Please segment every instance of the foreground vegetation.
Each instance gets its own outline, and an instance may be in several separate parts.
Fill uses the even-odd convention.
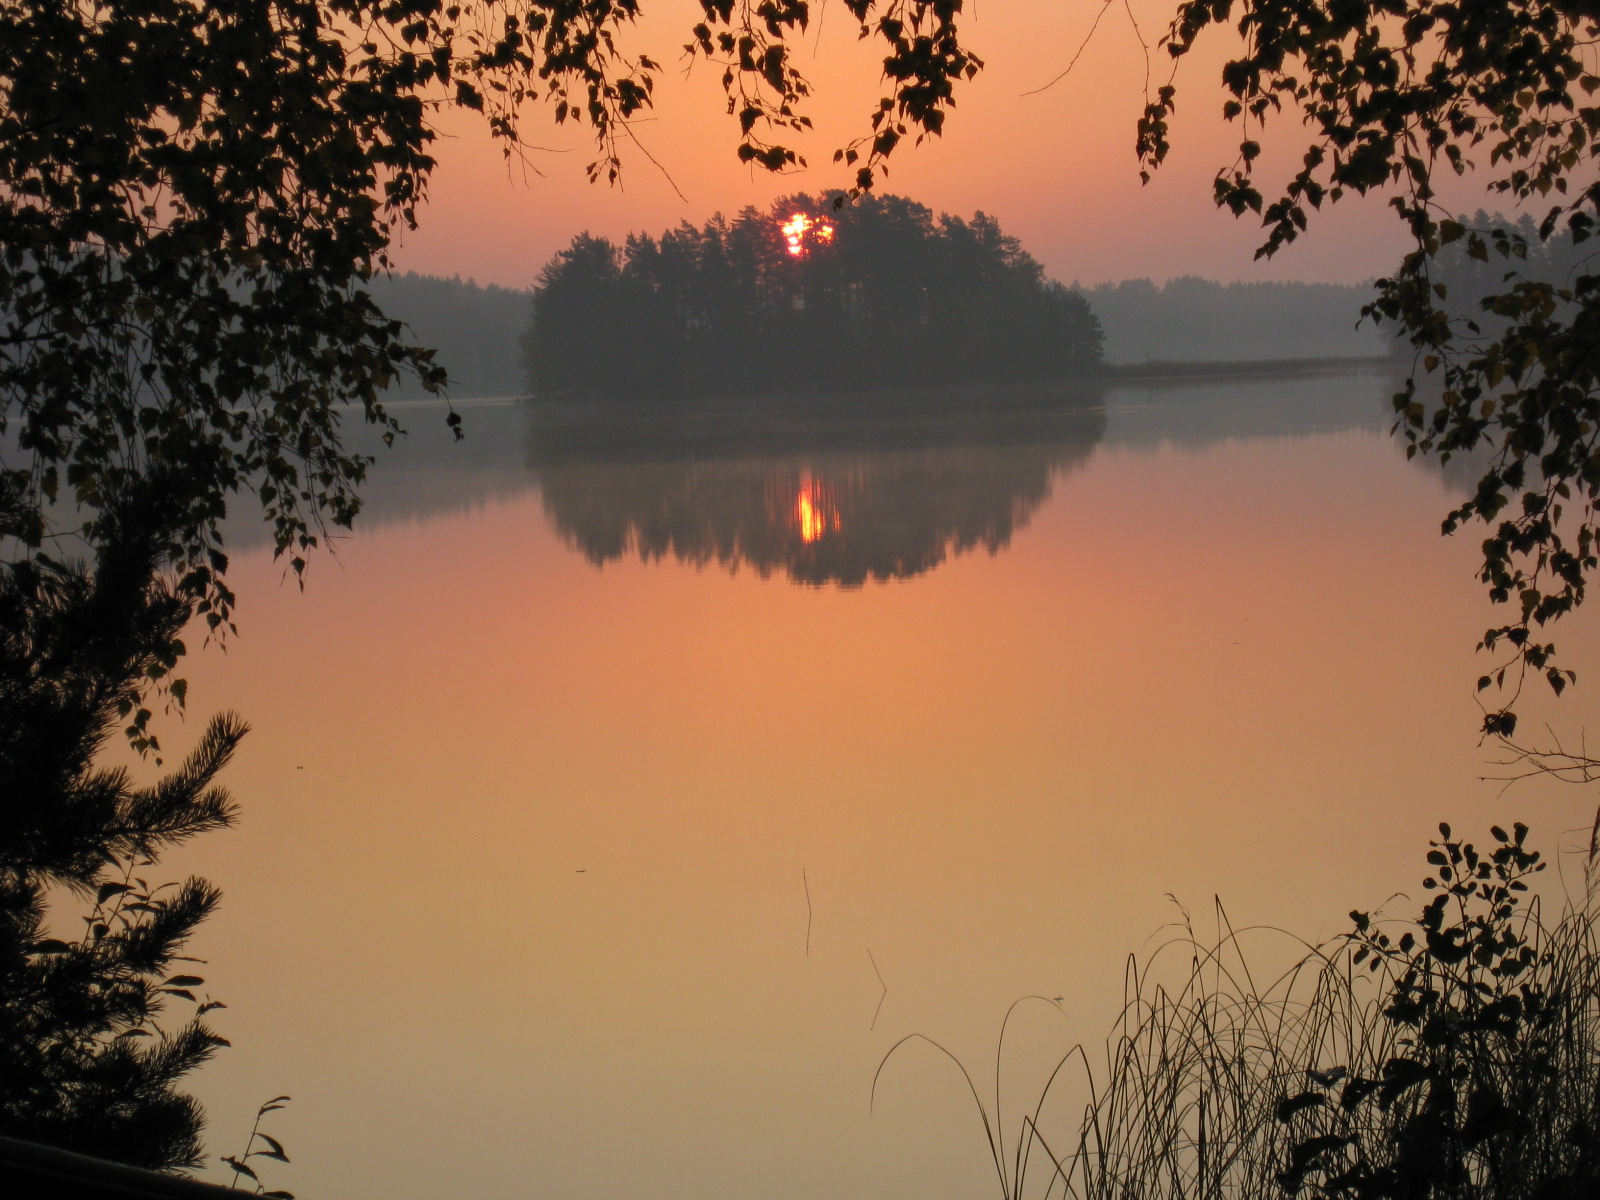
[[[1582,888],[1549,919],[1527,881],[1547,866],[1520,823],[1484,854],[1443,826],[1429,850],[1428,901],[1414,921],[1352,912],[1353,931],[1327,945],[1308,947],[1288,971],[1258,984],[1236,933],[1219,912],[1221,935],[1207,944],[1189,935],[1130,967],[1127,1000],[1098,1062],[1080,1047],[1058,1061],[1031,1109],[1012,1130],[966,1074],[1005,1200],[1027,1196],[1117,1200],[1152,1197],[1223,1197],[1252,1200],[1301,1195],[1345,1200],[1568,1200],[1600,1194],[1600,914],[1596,846],[1590,843]],[[1048,1115],[1055,1094],[1075,1081],[1088,1096],[1080,1120],[1061,1135]],[[1164,963],[1173,953],[1188,959],[1175,979]],[[884,1066],[908,1043],[926,1040],[915,1034],[892,1048]]]
[[[202,878],[171,885],[148,881],[163,850],[233,823],[236,805],[217,781],[247,729],[232,713],[213,718],[187,760],[153,784],[138,786],[127,770],[96,765],[100,750],[183,649],[178,639],[195,612],[194,600],[178,592],[161,570],[163,529],[144,506],[129,503],[109,513],[93,569],[40,556],[0,565],[0,895],[0,1133],[156,1170],[197,1167],[201,1161],[204,1113],[179,1084],[225,1043],[205,1019],[216,1007],[182,950],[197,926],[215,910],[221,893]],[[0,498],[0,524],[17,512]],[[154,485],[146,498],[158,506],[166,493]],[[173,1005],[185,1011],[175,1022],[168,1017]]]

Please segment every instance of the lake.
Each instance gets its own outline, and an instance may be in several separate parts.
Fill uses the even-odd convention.
[[[1119,1006],[1127,957],[1170,940],[1184,907],[1207,929],[1219,895],[1235,925],[1270,924],[1315,941],[1420,880],[1425,842],[1442,818],[1483,837],[1490,821],[1527,820],[1544,847],[1593,818],[1572,789],[1500,782],[1477,736],[1475,641],[1494,616],[1473,577],[1476,534],[1441,540],[1438,522],[1471,471],[1408,460],[1388,435],[1388,379],[1376,373],[1120,387],[1025,406],[944,403],[922,420],[794,422],[773,404],[741,431],[726,413],[644,418],[610,443],[579,421],[508,402],[464,402],[467,441],[449,444],[439,409],[400,406],[412,435],[378,465],[357,535],[314,561],[302,594],[248,531],[234,537],[240,635],[187,660],[192,717],[163,737],[175,751],[212,710],[237,708],[255,729],[226,777],[245,817],[170,859],[219,883],[226,899],[195,942],[231,1048],[197,1076],[213,1153],[238,1153],[262,1099],[294,1097],[267,1125],[293,1158],[262,1177],[303,1197],[572,1197],[588,1200],[968,1200],[995,1187],[981,1126],[959,1073],[925,1044],[898,1050],[871,1093],[881,1059],[906,1034],[923,1033],[959,1056],[988,1095],[1002,1016],[1024,995],[1006,1042],[1000,1096],[1008,1124],[1066,1046],[1101,1044]],[[1550,712],[1576,730],[1596,695],[1583,683]],[[1594,646],[1577,622],[1556,637],[1576,666]]]

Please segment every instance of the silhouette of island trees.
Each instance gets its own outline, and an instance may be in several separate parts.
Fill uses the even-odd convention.
[[[1100,367],[1103,334],[1085,298],[1044,276],[1042,266],[982,211],[968,220],[932,211],[901,196],[869,195],[838,209],[828,196],[795,195],[762,210],[748,206],[730,221],[719,214],[698,229],[686,222],[656,238],[630,234],[623,246],[582,233],[541,271],[533,299],[533,319],[523,341],[530,390],[545,397],[571,392],[619,397],[664,397],[816,386],[901,386],[927,382],[1045,380],[1091,375]]]
[[[538,477],[545,512],[566,544],[597,565],[630,557],[755,570],[763,578],[781,574],[798,584],[850,587],[925,574],[950,558],[980,548],[994,554],[1005,548],[1049,494],[1054,478],[1087,462],[1105,431],[1105,416],[1088,392],[1069,408],[863,416],[833,421],[787,417],[776,407],[745,422],[736,437],[714,414],[696,413],[667,428],[644,420],[631,438],[617,429],[631,405],[610,405],[578,422],[569,404],[535,408],[528,463]],[[601,430],[611,438],[611,453],[604,451]]]

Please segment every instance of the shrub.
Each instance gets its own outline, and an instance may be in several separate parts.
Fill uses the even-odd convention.
[[[1289,970],[1260,984],[1219,907],[1219,937],[1203,945],[1190,928],[1147,960],[1130,960],[1125,1002],[1098,1064],[1080,1046],[1056,1062],[1040,1095],[1015,1130],[1007,1130],[997,1096],[992,1111],[959,1061],[984,1127],[1002,1195],[1122,1200],[1161,1196],[1259,1200],[1306,1195],[1335,1200],[1568,1200],[1600,1194],[1600,965],[1593,847],[1583,889],[1549,922],[1526,881],[1546,866],[1519,823],[1485,855],[1444,827],[1428,850],[1430,898],[1415,921],[1393,921],[1354,911],[1352,932],[1321,946],[1305,947]],[[1088,1097],[1075,1131],[1060,1137],[1041,1128],[1051,1095],[1075,1077]],[[1175,984],[1164,983],[1157,959],[1176,951],[1188,953],[1187,969]],[[892,1047],[889,1059],[919,1034]]]

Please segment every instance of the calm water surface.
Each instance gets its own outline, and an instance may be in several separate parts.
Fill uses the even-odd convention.
[[[560,421],[511,404],[467,405],[468,442],[447,446],[436,410],[403,409],[414,435],[378,472],[366,526],[296,592],[258,545],[235,553],[241,636],[187,664],[195,716],[232,706],[255,726],[228,780],[246,810],[240,829],[200,841],[172,867],[207,872],[227,897],[199,946],[232,1048],[202,1073],[214,1152],[236,1153],[261,1099],[294,1096],[273,1127],[295,1161],[265,1178],[304,1197],[569,1197],[575,1200],[953,1200],[992,1194],[985,1145],[958,1074],[925,1047],[896,1055],[868,1106],[878,1061],[906,1033],[929,1034],[992,1082],[996,1030],[1009,1003],[1031,993],[1007,1043],[1002,1102],[1020,1101],[1073,1040],[1099,1041],[1117,1010],[1126,955],[1168,937],[1182,901],[1204,922],[1218,893],[1237,924],[1273,923],[1315,939],[1416,881],[1423,841],[1442,817],[1468,829],[1521,816],[1549,837],[1587,821],[1573,795],[1523,786],[1502,797],[1475,739],[1473,642],[1491,617],[1472,582],[1472,542],[1438,538],[1438,520],[1460,480],[1404,458],[1386,436],[1384,378],[1356,376],[1114,391],[1027,417],[992,412],[819,430],[770,413],[742,440],[716,419],[645,431],[618,456]],[[1557,713],[1573,729],[1594,699],[1591,684]]]

